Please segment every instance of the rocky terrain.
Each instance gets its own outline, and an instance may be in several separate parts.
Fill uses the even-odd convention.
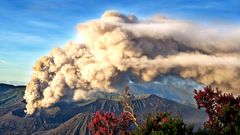
[[[105,111],[116,112],[116,114],[120,114],[122,111],[122,107],[120,101],[116,99],[104,98],[98,98],[90,100],[86,100],[72,103],[68,102],[60,102],[48,109],[40,110],[32,116],[28,116],[24,113],[25,105],[23,98],[25,87],[23,86],[14,86],[2,84],[0,86],[0,135],[17,134],[21,135],[23,134],[46,135],[44,134],[50,135],[59,134],[65,135],[90,134],[87,128],[87,124],[91,119],[91,118],[96,111]],[[136,113],[139,120],[145,119],[149,112],[150,113],[162,112],[163,111],[171,112],[175,115],[179,115],[183,118],[185,122],[194,124],[198,126],[202,125],[206,118],[207,117],[204,111],[195,109],[194,107],[185,105],[154,95],[147,95],[137,98],[133,101],[134,109]]]

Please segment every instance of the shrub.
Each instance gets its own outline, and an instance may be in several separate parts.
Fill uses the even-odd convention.
[[[88,126],[93,135],[131,135],[194,135],[240,135],[240,96],[235,97],[231,94],[222,94],[222,92],[217,89],[215,90],[210,87],[206,87],[202,90],[194,90],[195,95],[194,97],[197,103],[199,109],[203,107],[210,118],[204,123],[204,129],[200,129],[196,132],[192,132],[194,126],[187,126],[179,116],[173,116],[169,113],[158,113],[154,116],[149,114],[146,121],[139,126],[137,122],[136,117],[133,112],[133,108],[132,103],[133,96],[130,92],[129,88],[126,87],[122,95],[122,101],[123,111],[118,118],[115,115],[115,113],[105,112],[107,113],[97,112],[96,113],[91,121]],[[135,131],[132,127],[135,126]]]
[[[145,123],[143,123],[141,127],[137,128],[137,129],[135,132],[136,135],[179,135],[192,134],[192,131],[193,127],[191,126],[187,126],[180,117],[176,116],[175,117],[173,116],[169,113],[159,113],[154,117],[149,114]]]
[[[118,134],[123,135],[128,135],[131,131],[132,130],[131,127],[134,123],[134,121],[130,113],[126,112],[122,112],[119,117],[120,118],[115,117],[115,115],[114,113],[106,112],[105,113],[101,112],[97,111],[99,112],[96,112],[90,123],[88,125],[89,130],[90,130],[93,135],[114,135]]]
[[[117,118],[116,118],[114,113],[111,113],[107,112],[103,113],[98,111],[99,112],[96,112],[93,118],[89,124],[88,125],[89,130],[90,130],[93,135],[115,135],[117,132],[117,122],[118,122]]]
[[[134,122],[135,122],[134,118],[133,118],[131,113],[127,112],[122,112],[120,115],[118,122],[120,131],[120,133],[119,131],[120,135],[128,135],[131,131],[132,130],[131,127]],[[135,117],[136,119],[136,116]]]
[[[136,118],[136,114],[135,116],[133,112],[132,100],[134,97],[131,93],[131,92],[128,86],[126,86],[122,93],[121,98],[121,103],[123,107],[123,111],[118,118],[115,117],[115,113],[105,112],[107,113],[97,112],[96,113],[92,119],[92,120],[88,125],[89,130],[95,135],[108,135],[115,134],[126,135],[130,134],[131,129],[132,131],[131,126],[134,124],[137,128],[138,126]]]
[[[235,97],[231,94],[222,94],[222,92],[217,89],[215,90],[210,87],[206,87],[202,90],[194,90],[195,95],[194,97],[197,103],[199,109],[201,108],[205,108],[205,110],[209,117],[209,119],[205,122],[204,127],[208,130],[210,134],[223,134],[223,135],[227,134],[231,135],[240,134],[240,96],[236,97]]]

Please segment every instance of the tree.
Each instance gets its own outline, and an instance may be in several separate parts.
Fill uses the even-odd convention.
[[[199,109],[201,108],[205,108],[205,110],[208,115],[209,119],[205,122],[204,127],[208,130],[209,130],[210,134],[220,134],[224,135],[227,134],[231,135],[240,134],[240,96],[236,97],[235,97],[231,94],[222,94],[222,92],[217,89],[215,90],[210,87],[206,87],[202,90],[194,90],[195,95],[194,97],[197,103]]]
[[[136,116],[135,114],[134,116],[133,104],[132,106],[132,101],[134,98],[133,94],[131,92],[130,88],[127,86],[126,86],[123,91],[122,94],[121,105],[122,103],[123,108],[123,112],[125,112],[125,115],[129,115],[129,118],[130,116],[133,123],[134,123],[137,128],[138,126]]]

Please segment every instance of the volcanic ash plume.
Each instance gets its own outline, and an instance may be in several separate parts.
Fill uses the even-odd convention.
[[[76,40],[68,43],[64,48],[55,48],[48,56],[44,56],[34,65],[34,73],[30,82],[28,83],[24,98],[27,102],[26,109],[27,114],[33,114],[37,109],[46,108],[64,99],[78,100],[87,98],[96,91],[117,92],[113,85],[117,80],[121,80],[119,74],[130,72],[138,76],[144,81],[150,81],[160,74],[175,74],[185,78],[190,78],[203,84],[217,86],[235,94],[240,94],[240,36],[240,29],[235,27],[234,29],[225,27],[201,26],[185,21],[180,21],[168,19],[164,17],[157,17],[144,21],[139,21],[135,16],[131,15],[127,16],[113,11],[109,11],[104,13],[100,19],[94,20],[81,24],[77,27],[78,31]]]

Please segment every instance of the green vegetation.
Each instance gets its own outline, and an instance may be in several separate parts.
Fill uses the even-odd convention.
[[[137,128],[136,129],[133,133],[133,134],[140,135],[179,135],[192,134],[193,126],[187,126],[180,117],[174,117],[169,113],[159,113],[154,117],[149,114],[145,123],[142,124],[141,127]]]
[[[124,112],[118,117],[115,116],[115,113],[111,113],[107,112],[105,113],[97,112],[89,124],[89,128],[93,135],[111,135],[115,134],[120,135],[240,135],[240,96],[235,97],[231,94],[222,94],[221,91],[212,89],[211,87],[206,87],[202,90],[194,90],[195,95],[194,97],[197,103],[199,109],[201,108],[205,109],[205,110],[208,115],[209,119],[205,123],[203,129],[199,129],[193,133],[194,126],[185,124],[182,119],[178,116],[173,116],[169,113],[166,112],[162,113],[158,113],[154,116],[149,114],[146,120],[141,123],[137,123],[137,117],[133,113],[133,107],[131,103],[132,96],[127,87],[123,93],[123,104]]]

